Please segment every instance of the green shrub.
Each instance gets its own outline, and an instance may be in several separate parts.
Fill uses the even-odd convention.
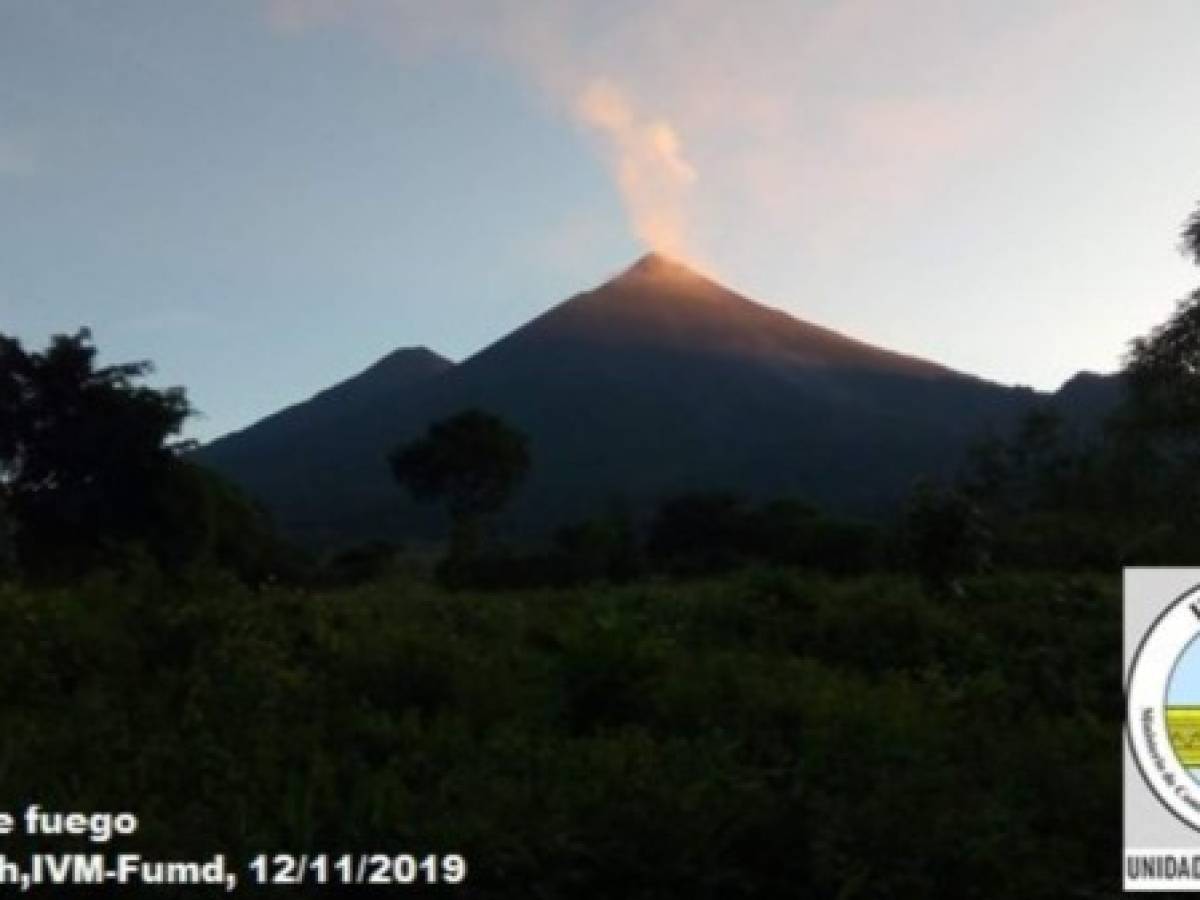
[[[827,579],[767,568],[700,582],[643,582],[622,587],[487,593],[449,592],[399,576],[341,589],[252,588],[227,576],[197,572],[185,581],[131,565],[123,576],[99,576],[71,588],[32,590],[0,585],[0,627],[9,640],[0,664],[0,793],[9,805],[33,802],[60,809],[133,809],[142,821],[136,852],[226,852],[239,859],[267,849],[462,851],[470,857],[475,895],[490,897],[1056,897],[1068,882],[1095,896],[1109,890],[1119,806],[1113,739],[1120,722],[1117,586],[1112,578],[1005,575],[964,580],[959,596],[928,594],[912,578]]]

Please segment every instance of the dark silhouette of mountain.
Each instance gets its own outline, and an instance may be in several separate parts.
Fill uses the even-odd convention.
[[[1125,385],[1123,376],[1116,374],[1105,375],[1092,372],[1082,371],[1066,381],[1053,396],[1051,403],[1068,424],[1085,432],[1094,431],[1109,413],[1114,410],[1124,397]]]
[[[194,455],[197,460],[231,478],[268,507],[284,530],[303,536],[336,539],[339,526],[325,529],[321,511],[327,499],[339,497],[364,474],[352,457],[342,458],[343,436],[359,432],[376,417],[393,417],[419,385],[453,368],[453,363],[423,346],[398,348],[355,376],[265,418],[247,428],[226,435],[201,448]]]
[[[996,384],[857,341],[754,302],[673,261],[652,253],[600,287],[561,303],[455,367],[427,352],[418,377],[384,378],[393,356],[353,379],[199,451],[198,457],[264,500],[287,530],[313,541],[395,536],[429,528],[434,520],[419,512],[391,480],[384,457],[397,443],[420,434],[431,421],[472,406],[497,413],[528,434],[533,458],[531,476],[511,508],[507,525],[517,531],[536,531],[596,512],[617,497],[637,511],[675,491],[729,489],[757,497],[787,493],[846,513],[881,514],[906,495],[917,476],[950,474],[968,443],[986,429],[1003,430],[1046,395]]]
[[[319,392],[307,401],[288,407],[261,420],[250,427],[224,436],[209,446],[205,452],[206,457],[227,459],[238,454],[256,454],[261,448],[269,452],[277,452],[279,440],[308,441],[321,438],[326,430],[363,414],[373,414],[399,401],[410,388],[453,367],[453,363],[423,346],[400,348],[390,353],[357,375]]]

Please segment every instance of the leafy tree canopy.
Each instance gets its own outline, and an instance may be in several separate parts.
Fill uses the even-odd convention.
[[[0,334],[0,489],[14,517],[18,552],[25,562],[57,566],[109,541],[137,537],[151,530],[150,510],[161,477],[184,443],[172,440],[192,411],[182,388],[156,389],[136,383],[152,370],[148,361],[98,367],[90,330],[82,329],[74,335],[55,335],[44,352],[27,351],[17,339]]]
[[[500,510],[528,471],[530,460],[527,438],[495,415],[476,409],[470,409],[432,425],[426,435],[393,451],[388,460],[395,478],[420,501],[443,500],[460,531],[463,524]]]
[[[1200,423],[1200,289],[1179,303],[1170,318],[1146,335],[1131,342],[1125,361],[1125,371],[1132,387],[1135,410],[1142,423],[1170,430],[1189,430]],[[1188,220],[1182,235],[1182,249],[1200,264],[1200,208]]]
[[[96,352],[89,329],[82,329],[72,336],[56,335],[44,352],[27,352],[15,338],[0,335],[0,482],[14,493],[28,493],[92,483],[112,468],[130,469],[165,458],[184,445],[169,442],[192,412],[182,388],[155,389],[134,383],[152,371],[151,363],[144,361],[96,368]]]
[[[1182,250],[1200,264],[1200,207],[1198,207],[1186,224],[1183,234]]]
[[[987,565],[990,534],[987,524],[976,504],[959,490],[940,486],[928,481],[917,483],[908,503],[903,522],[906,549],[910,564],[932,589],[940,590],[954,586],[958,576],[978,572]]]

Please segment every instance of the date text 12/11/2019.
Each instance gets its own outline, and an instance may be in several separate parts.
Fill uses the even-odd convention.
[[[301,854],[278,853],[274,854],[260,854],[252,859],[248,866],[253,881],[260,885],[344,884],[364,885],[460,884],[467,879],[467,861],[460,853],[422,855],[385,853]]]

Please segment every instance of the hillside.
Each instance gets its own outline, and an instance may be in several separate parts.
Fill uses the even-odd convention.
[[[376,417],[390,418],[417,386],[453,368],[453,363],[425,347],[406,347],[395,350],[360,373],[298,403],[206,445],[194,455],[199,462],[228,475],[271,509],[281,525],[294,534],[306,530],[316,539],[337,538],[335,533],[322,531],[319,518],[297,523],[294,510],[320,510],[328,497],[337,495],[358,477],[353,457],[348,457],[349,469],[342,468],[341,459],[345,436],[355,434]]]
[[[748,299],[674,261],[650,254],[607,283],[566,300],[455,367],[429,353],[417,376],[376,385],[370,370],[332,390],[202,449],[197,457],[240,483],[272,507],[284,528],[313,542],[401,535],[434,527],[430,515],[416,509],[390,479],[383,458],[391,447],[420,433],[430,421],[473,405],[498,413],[530,435],[534,469],[511,510],[510,527],[532,533],[593,512],[616,497],[639,509],[670,493],[694,489],[729,489],[757,496],[788,493],[845,512],[869,515],[884,512],[905,495],[915,477],[951,469],[970,440],[987,428],[1003,429],[1045,395],[991,383],[927,361],[866,344]]]

